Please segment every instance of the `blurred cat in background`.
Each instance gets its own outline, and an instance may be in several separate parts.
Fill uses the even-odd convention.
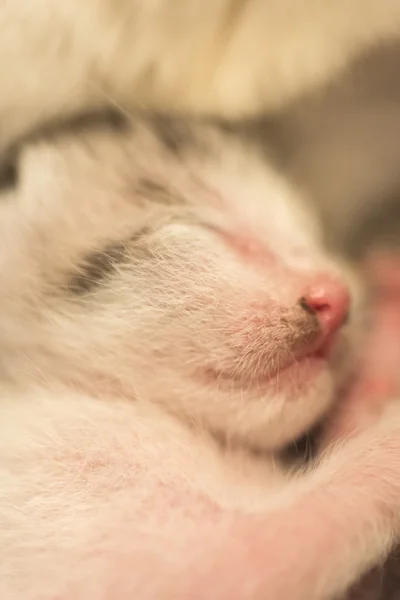
[[[2,3],[0,11],[0,144],[7,144],[18,136],[48,120],[113,102],[121,106],[139,105],[163,110],[184,111],[235,118],[278,110],[304,93],[336,77],[353,60],[369,49],[400,37],[400,1],[384,2],[377,0],[301,0],[215,0],[207,3],[197,0],[93,0],[64,2],[60,0],[36,0],[34,7],[21,0]]]

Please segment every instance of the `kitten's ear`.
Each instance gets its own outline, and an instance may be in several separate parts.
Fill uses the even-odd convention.
[[[18,185],[19,167],[21,155],[26,147],[42,140],[46,140],[51,141],[66,134],[74,135],[89,130],[106,126],[113,130],[118,130],[122,131],[131,126],[131,120],[122,112],[113,108],[107,107],[103,109],[80,113],[71,117],[66,117],[58,119],[51,119],[40,126],[32,129],[22,136],[15,139],[5,150],[0,153],[0,193]]]

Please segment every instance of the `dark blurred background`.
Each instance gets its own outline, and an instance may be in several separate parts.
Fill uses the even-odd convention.
[[[246,132],[256,136],[276,163],[297,182],[311,193],[312,200],[323,215],[331,243],[343,250],[355,254],[361,251],[373,240],[391,244],[400,241],[400,41],[376,48],[356,61],[334,82],[303,97],[281,112],[242,125]]]

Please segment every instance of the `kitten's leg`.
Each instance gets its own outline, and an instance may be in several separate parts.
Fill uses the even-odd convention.
[[[396,406],[388,417],[323,460],[320,466],[297,481],[289,481],[285,489],[275,495],[265,486],[266,509],[253,514],[221,508],[213,493],[220,478],[214,464],[199,460],[197,448],[179,437],[179,428],[165,430],[165,424],[139,415],[131,422],[114,407],[102,413],[95,402],[88,413],[89,399],[81,398],[75,407],[72,397],[66,397],[64,412],[57,414],[53,403],[49,402],[47,421],[38,400],[26,418],[26,434],[11,429],[0,457],[0,597],[15,600],[41,600],[49,598],[60,600],[174,600],[178,599],[205,600],[326,600],[342,592],[373,564],[386,557],[400,531],[400,409]],[[47,436],[27,442],[40,425]],[[208,482],[209,490],[199,488],[199,481]],[[60,437],[59,427],[65,427],[67,438]],[[182,477],[185,464],[191,466]]]
[[[229,597],[233,599],[314,600],[334,599],[343,593],[374,565],[387,557],[400,533],[400,452],[399,431],[390,421],[399,418],[400,411],[396,408],[396,416],[389,416],[386,424],[355,439],[324,461],[308,480],[288,489],[281,497],[275,498],[275,510],[271,509],[261,516],[238,518],[224,540],[224,546],[212,556],[213,563],[204,580],[198,583],[204,590],[212,577],[219,581],[218,593],[205,596],[219,600]],[[252,593],[244,595],[245,582]],[[184,591],[188,593],[194,589],[189,586]]]

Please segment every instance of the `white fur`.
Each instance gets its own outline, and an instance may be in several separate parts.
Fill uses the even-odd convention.
[[[333,77],[355,57],[372,46],[398,37],[400,30],[400,4],[398,0],[383,2],[376,0],[217,0],[206,2],[199,0],[71,0],[38,0],[29,5],[23,0],[9,0],[2,3],[0,15],[0,85],[2,92],[0,103],[1,141],[5,143],[44,120],[111,102],[123,105],[149,106],[166,110],[187,110],[236,117],[276,108],[307,90]]]
[[[298,194],[251,150],[207,127],[188,129],[194,140],[177,158],[170,154],[145,120],[123,134],[100,130],[40,143],[22,152],[19,188],[9,193],[0,224],[0,307],[0,372],[3,392],[0,407],[0,597],[9,600],[173,600],[180,598],[220,600],[319,600],[335,596],[389,551],[399,527],[400,437],[398,413],[337,452],[303,477],[285,472],[276,451],[314,423],[331,406],[336,385],[351,362],[358,306],[337,340],[337,351],[307,375],[307,358],[281,373],[278,362],[288,355],[288,332],[296,333],[295,322],[284,323],[307,284],[322,275],[348,278],[341,266],[325,255],[318,240],[318,229],[307,216]],[[67,287],[80,272],[83,256],[124,240],[127,260],[117,263],[111,275],[80,296]],[[143,185],[143,177],[163,186],[161,203]],[[240,380],[212,380],[208,368],[223,370]],[[252,385],[263,372],[272,374],[269,382]],[[145,226],[149,229],[142,237],[131,237]],[[293,251],[304,256],[300,262],[293,261]]]
[[[306,289],[321,273],[336,274],[341,270],[320,250],[317,227],[285,180],[261,163],[255,152],[206,128],[191,132],[198,144],[177,161],[144,124],[135,123],[135,134],[90,133],[77,142],[70,135],[59,148],[44,144],[28,149],[22,159],[20,191],[11,214],[3,222],[2,282],[1,303],[3,366],[11,379],[41,378],[69,382],[98,395],[99,380],[109,392],[171,404],[170,409],[202,423],[204,419],[213,430],[267,448],[276,432],[275,419],[288,420],[284,443],[306,429],[326,409],[335,387],[331,364],[319,370],[318,378],[303,390],[296,369],[285,383],[281,367],[291,352],[286,338],[296,334],[294,325],[281,320],[281,310],[294,310]],[[114,277],[80,300],[59,290],[74,276],[90,251],[106,252],[115,242],[126,246],[127,259],[116,267]],[[165,186],[170,197],[165,205],[139,193],[144,177]],[[248,391],[228,381],[210,379],[208,371],[232,373],[251,385]],[[285,411],[286,395],[292,396],[294,388],[301,395],[295,406]],[[277,368],[277,380],[258,385],[259,378]],[[153,228],[142,240],[129,239],[145,225]],[[342,363],[349,359],[339,354],[332,361]],[[209,393],[214,399],[211,405],[204,399]],[[166,396],[164,388],[178,391]],[[201,145],[207,144],[207,159]],[[352,339],[351,327],[345,341]],[[275,401],[266,403],[265,394]],[[155,368],[161,379],[154,379]]]

